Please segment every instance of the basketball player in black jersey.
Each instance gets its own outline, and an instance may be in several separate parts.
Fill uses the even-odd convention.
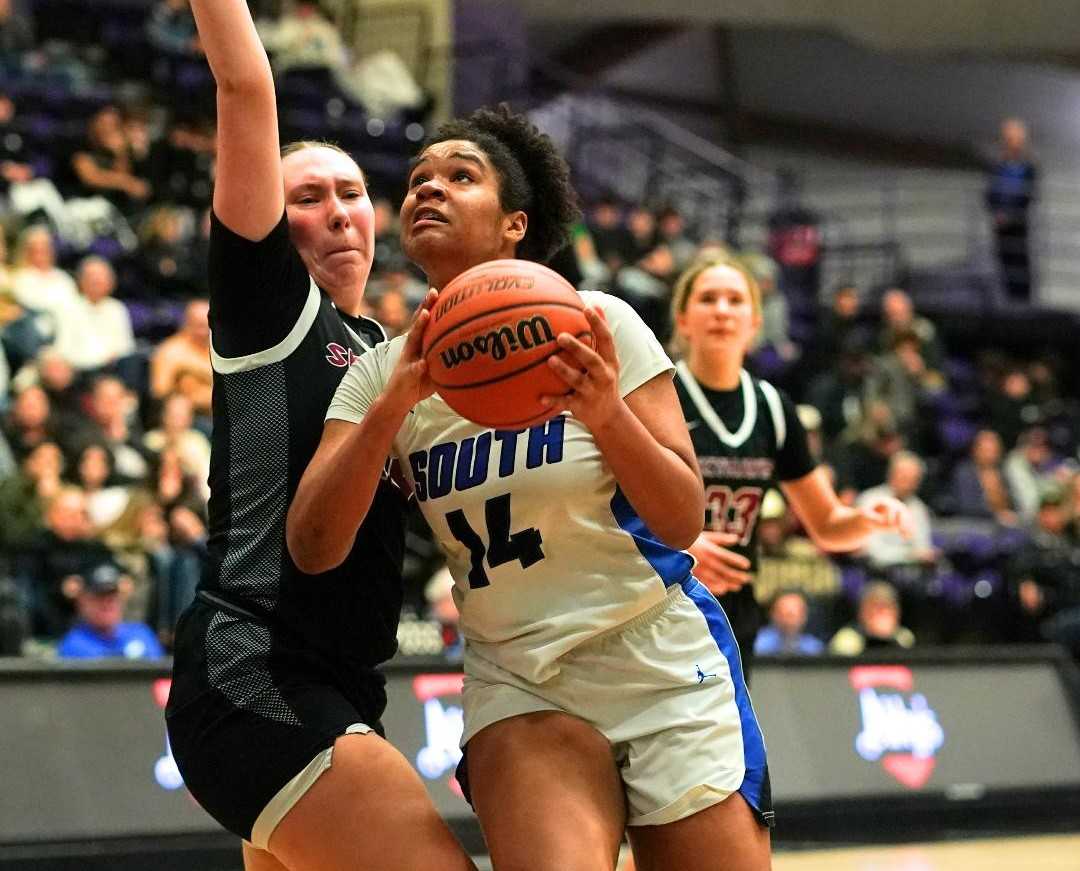
[[[707,503],[704,529],[690,550],[697,560],[694,573],[720,600],[737,638],[745,674],[749,677],[754,640],[761,618],[751,587],[757,564],[757,523],[765,492],[777,484],[816,543],[825,550],[846,551],[857,549],[874,530],[906,530],[909,520],[905,507],[895,500],[884,500],[859,510],[841,505],[824,470],[817,467],[791,400],[767,382],[753,377],[743,369],[744,356],[761,322],[760,295],[753,274],[737,258],[721,256],[694,262],[678,280],[673,294],[672,309],[676,346],[684,357],[677,365],[676,386],[704,480]]]
[[[302,474],[319,441],[326,407],[349,364],[384,337],[377,324],[358,316],[373,254],[373,215],[362,172],[347,154],[331,146],[304,142],[279,152],[275,95],[270,69],[244,0],[192,0],[200,38],[218,86],[218,150],[210,256],[214,431],[210,483],[210,568],[193,605],[183,615],[177,630],[174,675],[167,716],[171,747],[191,794],[223,825],[243,839],[247,871],[346,869],[475,869],[439,816],[412,765],[382,737],[380,719],[387,699],[378,665],[394,655],[401,598],[403,496],[384,474],[371,509],[344,562],[333,571],[307,576],[297,569],[285,548],[285,516]]]

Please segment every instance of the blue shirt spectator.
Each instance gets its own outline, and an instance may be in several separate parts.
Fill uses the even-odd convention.
[[[110,633],[103,632],[88,624],[79,622],[61,639],[58,649],[59,656],[66,658],[122,657],[132,659],[154,658],[164,656],[164,650],[149,626],[138,623],[120,623]]]
[[[817,638],[803,632],[808,616],[808,607],[806,599],[802,593],[796,590],[781,591],[774,599],[769,609],[770,623],[758,632],[754,645],[754,653],[760,655],[818,655],[824,651],[824,643]]]
[[[64,580],[65,594],[75,598],[79,621],[61,638],[58,649],[59,656],[69,658],[121,657],[135,659],[162,657],[164,650],[150,628],[144,624],[122,622],[124,602],[131,590],[132,581],[111,562],[102,562],[87,572],[85,577],[74,575]]]

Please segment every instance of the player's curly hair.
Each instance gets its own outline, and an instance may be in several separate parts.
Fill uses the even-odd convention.
[[[421,153],[433,144],[450,140],[466,140],[474,143],[484,151],[500,175],[500,205],[504,212],[523,210],[528,216],[526,235],[517,247],[518,258],[544,263],[569,243],[572,227],[581,217],[577,194],[570,183],[570,169],[548,135],[541,132],[526,116],[514,113],[505,102],[494,109],[480,109],[463,118],[451,120],[440,125],[424,143]]]

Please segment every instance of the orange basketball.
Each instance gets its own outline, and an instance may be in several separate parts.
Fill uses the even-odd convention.
[[[454,411],[470,421],[495,428],[519,428],[539,423],[554,415],[540,403],[540,396],[567,393],[567,386],[545,362],[558,351],[556,336],[567,331],[592,346],[593,338],[579,294],[566,280],[545,266],[530,261],[509,259],[485,262],[457,276],[440,293],[425,332],[422,351],[438,393]]]

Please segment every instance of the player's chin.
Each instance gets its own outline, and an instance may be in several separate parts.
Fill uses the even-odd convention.
[[[402,242],[402,249],[407,258],[423,270],[428,272],[428,266],[432,265],[449,254],[460,252],[460,243],[452,235],[442,231],[440,227],[427,227],[404,235]]]

